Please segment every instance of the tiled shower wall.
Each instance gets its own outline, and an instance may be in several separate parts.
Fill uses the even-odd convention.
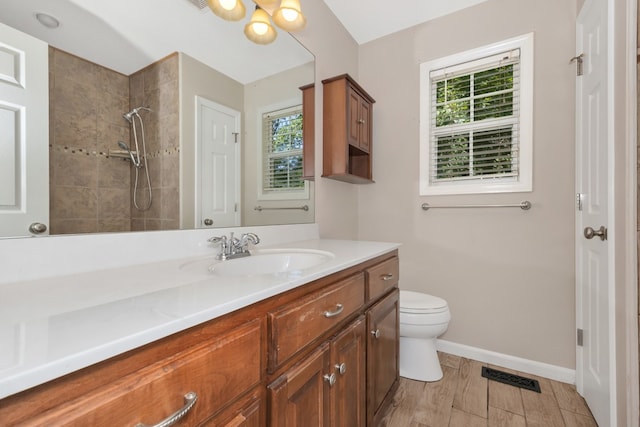
[[[152,195],[152,204],[148,210],[138,210],[131,199],[131,228],[136,231],[147,230],[167,230],[179,228],[179,85],[179,57],[177,53],[154,63],[130,76],[130,104],[132,108],[142,106],[151,108],[151,112],[140,112],[144,124],[147,158],[150,175]],[[137,199],[139,207],[145,207],[148,202],[149,192],[143,170],[139,170]],[[141,148],[142,142],[140,130],[138,125],[138,143]],[[135,172],[132,168],[131,182],[134,186]],[[130,142],[135,145],[132,133]]]
[[[55,234],[120,231],[130,230],[130,164],[123,159],[109,158],[107,154],[109,149],[118,149],[117,140],[129,141],[129,126],[122,116],[129,108],[129,78],[125,76],[51,47],[49,51],[50,76],[50,233]]]
[[[140,230],[178,229],[179,225],[178,55],[174,54],[130,76],[123,75],[54,48],[50,48],[50,234],[59,234]],[[135,182],[135,172],[130,162],[122,158],[109,157],[109,150],[119,150],[117,143],[120,139],[136,150],[130,124],[123,117],[124,113],[137,106],[151,107],[151,112],[141,112],[144,126],[147,158],[151,181],[153,199],[149,210],[140,211],[133,206],[132,192]],[[139,169],[137,200],[139,206],[146,207],[149,195],[144,169]],[[140,125],[136,121],[140,150],[143,146]]]

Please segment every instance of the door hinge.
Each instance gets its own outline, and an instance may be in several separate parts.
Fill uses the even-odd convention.
[[[234,206],[234,212],[238,212],[238,203],[235,203]]]
[[[576,207],[578,211],[582,211],[583,209],[583,194],[581,193],[576,193]]]
[[[579,328],[577,330],[577,346],[583,347],[583,330]]]
[[[238,137],[239,133],[238,132],[234,132],[232,133],[234,136],[234,143],[238,143]]]
[[[570,64],[576,61],[576,75],[578,76],[582,76],[583,74],[583,61],[584,53],[582,53],[570,59],[569,65]]]

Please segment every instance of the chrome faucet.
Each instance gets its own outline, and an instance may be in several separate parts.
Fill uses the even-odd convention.
[[[235,237],[233,232],[231,232],[229,237],[223,236],[217,236],[211,237],[208,241],[214,244],[219,244],[221,250],[215,258],[219,260],[225,260],[242,257],[250,256],[249,245],[250,243],[254,245],[258,244],[260,241],[259,237],[253,233],[243,233],[239,239]]]

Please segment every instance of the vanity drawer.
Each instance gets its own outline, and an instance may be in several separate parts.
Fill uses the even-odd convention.
[[[198,395],[195,403],[180,422],[180,426],[194,426],[204,421],[262,381],[261,351],[262,321],[254,320],[230,331],[221,337],[202,345],[176,354],[113,382],[106,386],[54,409],[29,422],[30,425],[49,426],[134,426],[140,423],[155,425],[177,411],[188,406],[187,393],[194,392]]]
[[[398,285],[399,275],[399,263],[397,257],[393,257],[374,266],[369,268],[366,270],[367,278],[367,289],[368,301],[375,300],[390,290]]]
[[[364,302],[364,273],[360,273],[340,281],[328,287],[312,293],[301,299],[288,304],[279,309],[268,314],[269,324],[269,367],[271,373],[289,358],[322,335],[330,329],[343,321],[363,306]]]

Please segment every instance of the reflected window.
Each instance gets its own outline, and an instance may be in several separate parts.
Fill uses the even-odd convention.
[[[302,178],[303,170],[303,137],[302,131],[303,123],[302,104],[286,108],[262,113],[262,196],[272,195],[276,198],[299,198],[307,194],[305,182]]]

